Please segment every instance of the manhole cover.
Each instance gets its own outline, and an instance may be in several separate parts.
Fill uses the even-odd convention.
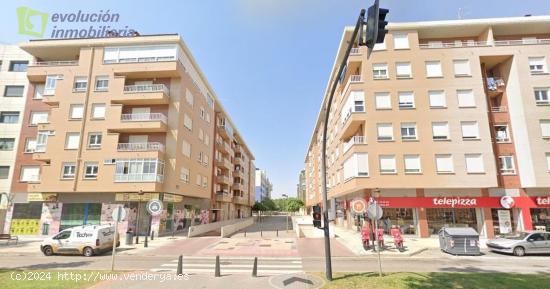
[[[294,288],[305,289],[303,288],[312,289],[321,288],[325,284],[324,280],[316,276],[303,273],[293,274],[280,275],[272,276],[269,280],[270,285],[276,288],[285,289],[290,289]]]

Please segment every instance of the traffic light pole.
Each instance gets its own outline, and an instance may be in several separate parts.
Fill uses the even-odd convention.
[[[321,155],[322,163],[321,167],[322,183],[323,213],[325,248],[326,272],[326,276],[327,280],[332,281],[332,266],[331,259],[330,238],[329,229],[328,204],[326,170],[326,158],[327,136],[329,117],[333,99],[340,77],[346,66],[351,50],[359,32],[364,22],[365,13],[366,11],[362,8],[358,20],[351,38],[349,41],[346,51],[332,85],[328,99],[324,111],[324,118],[322,140],[322,146]]]

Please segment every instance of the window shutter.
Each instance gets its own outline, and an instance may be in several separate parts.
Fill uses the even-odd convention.
[[[480,173],[484,172],[484,169],[483,158],[481,154],[467,154],[466,156],[465,154],[467,172],[472,173]]]
[[[442,76],[442,70],[440,61],[427,61],[426,64],[426,69],[427,77],[437,77]]]
[[[459,107],[475,107],[475,100],[474,95],[472,90],[457,90],[457,94],[458,102]]]
[[[375,96],[376,108],[380,109],[391,108],[391,100],[390,93],[386,92],[377,92],[379,93],[375,93]]]
[[[446,101],[444,91],[440,90],[438,91],[428,91],[428,94],[431,108],[432,107],[446,107]]]
[[[412,73],[411,68],[411,64],[408,62],[399,62],[397,63],[396,64],[396,72],[397,76],[410,76]]]
[[[447,139],[449,135],[449,130],[448,123],[446,122],[434,122],[433,124],[432,122],[432,127],[433,135],[434,139]]]
[[[454,67],[454,71],[455,75],[471,75],[470,66],[469,60],[454,60],[453,63]]]
[[[106,108],[104,104],[95,104],[93,105],[92,118],[104,118],[105,116],[105,114]]]
[[[404,158],[405,166],[405,170],[408,172],[420,172],[420,159],[418,155],[405,155]]]
[[[409,46],[408,35],[405,33],[394,33],[393,35],[394,45],[394,49],[405,49],[409,48]]]
[[[436,167],[438,172],[454,172],[452,155],[436,155]]]
[[[394,172],[396,171],[396,167],[395,156],[391,155],[380,155],[380,168],[381,172]]]
[[[393,138],[393,125],[391,124],[378,124],[377,128],[378,132],[378,137],[381,138]]]
[[[479,129],[478,124],[477,122],[473,122],[467,121],[469,122],[461,122],[462,132],[463,138],[479,138]]]

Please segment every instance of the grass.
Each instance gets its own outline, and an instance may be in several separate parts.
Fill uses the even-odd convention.
[[[103,273],[107,274],[111,271],[71,270],[31,270],[9,269],[0,269],[0,288],[5,289],[49,289],[53,288],[60,289],[79,289],[86,288],[98,282],[83,280],[76,281],[76,278],[84,278],[84,276],[91,278],[92,274]],[[70,280],[70,274],[73,273],[73,280]],[[59,274],[64,274],[69,274],[64,276]]]
[[[328,289],[356,289],[360,288],[377,289],[437,289],[441,288],[450,289],[494,289],[504,289],[511,288],[534,289],[549,288],[550,280],[550,274],[517,274],[495,273],[388,273],[379,278],[377,273],[367,272],[369,273],[344,273],[334,274],[332,283],[327,282],[323,288]],[[316,274],[324,279],[324,273],[316,273]]]

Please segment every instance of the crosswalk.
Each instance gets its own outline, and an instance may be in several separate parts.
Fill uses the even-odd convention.
[[[258,257],[258,275],[273,275],[297,273],[303,273],[302,261],[300,257]],[[183,256],[182,271],[185,274],[214,274],[215,270],[215,257]],[[221,274],[252,274],[254,257],[224,257],[220,256],[220,270]],[[178,264],[178,259],[174,259],[167,263],[161,265],[157,268],[149,269],[153,272],[176,273]]]

